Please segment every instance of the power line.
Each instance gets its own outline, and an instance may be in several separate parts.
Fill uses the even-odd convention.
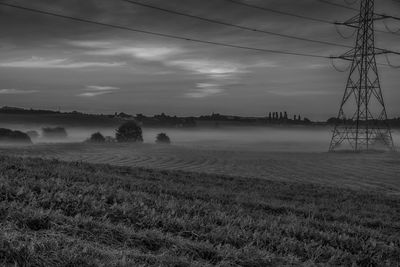
[[[270,49],[266,49],[244,46],[218,42],[210,41],[179,36],[138,29],[133,28],[129,27],[95,21],[61,14],[51,12],[17,5],[5,3],[0,2],[0,6],[5,6],[17,9],[50,16],[57,17],[78,22],[81,22],[99,26],[139,33],[155,36],[185,41],[225,47],[238,49],[252,51],[267,53],[288,55],[306,57],[316,58],[331,59],[344,59],[340,57],[326,56],[322,55],[278,50]],[[391,51],[385,50],[385,54],[392,53]],[[378,64],[383,65],[389,66],[386,64]]]
[[[355,8],[340,4],[331,2],[326,0],[317,0],[317,1],[327,4],[334,6],[339,7],[350,10],[359,12],[359,10]]]
[[[343,0],[347,3],[346,4],[350,5],[354,5],[355,3],[359,1],[360,0],[355,0],[352,2],[351,2],[348,0]]]
[[[250,8],[257,9],[270,12],[273,13],[299,18],[306,20],[317,22],[320,22],[328,24],[334,24],[334,22],[322,19],[309,17],[308,16],[300,15],[292,13],[282,11],[270,8],[260,6],[246,3],[235,0],[225,0],[227,1],[238,5],[245,6]]]
[[[331,57],[320,55],[312,54],[269,49],[256,48],[252,47],[237,45],[226,43],[217,42],[198,39],[169,34],[162,33],[144,30],[123,26],[112,24],[70,16],[37,9],[12,4],[4,3],[0,2],[0,6],[5,6],[17,9],[50,16],[62,18],[75,21],[101,26],[111,28],[133,32],[156,36],[173,39],[181,40],[191,42],[213,45],[224,47],[234,48],[253,51],[269,53],[289,55],[298,56],[329,59]]]
[[[293,17],[302,19],[310,21],[323,23],[337,26],[337,22],[333,21],[326,20],[324,19],[314,18],[307,16],[297,14],[288,12],[286,12],[274,9],[246,3],[236,0],[225,0],[227,1],[238,5],[245,6],[251,8],[269,12]],[[316,0],[323,3],[332,5],[348,9],[355,11],[359,11],[357,9],[353,8],[343,5],[337,4],[324,0]],[[377,32],[393,35],[397,32],[380,30],[374,30]],[[390,18],[397,19],[397,18],[390,17]]]
[[[400,20],[400,18],[398,17],[393,16],[389,15],[388,15],[383,14],[379,15],[386,19]]]
[[[208,22],[225,26],[237,28],[243,30],[271,35],[286,38],[302,41],[311,42],[326,45],[335,46],[339,47],[352,48],[352,46],[341,44],[318,40],[300,37],[284,34],[258,29],[248,27],[221,21],[213,19],[206,18],[199,16],[181,12],[156,6],[143,3],[131,0],[120,0],[134,5],[145,7],[152,9],[186,17],[192,18]]]
[[[334,3],[328,0],[316,0],[318,1],[326,4],[343,8],[350,10],[356,11],[359,12],[359,10],[355,8],[344,5],[338,4],[339,3]],[[383,18],[384,19],[389,19],[400,20],[400,18],[398,17],[393,16],[384,14],[382,13],[375,13],[374,11],[374,14]],[[395,1],[393,2],[397,2],[399,1]]]

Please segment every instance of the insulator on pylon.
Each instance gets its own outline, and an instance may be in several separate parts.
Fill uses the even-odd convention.
[[[399,33],[400,31],[400,27],[398,30],[394,30],[390,29],[390,28],[387,24],[387,22],[383,20],[383,22],[382,20],[383,24],[388,32],[395,34]]]
[[[354,36],[356,32],[356,30],[353,30],[351,34],[352,35],[346,36],[343,34],[342,33],[339,28],[339,25],[335,23],[334,26],[335,24],[335,28],[338,34],[344,39],[349,39],[353,37],[354,37]]]
[[[400,65],[397,65],[397,66],[393,64],[392,63],[390,60],[388,55],[386,53],[385,56],[387,62],[390,67],[396,69],[400,69]]]
[[[336,71],[340,72],[344,73],[342,72],[346,72],[350,69],[351,65],[352,64],[348,64],[348,65],[345,69],[341,69],[335,65],[334,60],[333,56],[332,58],[331,56],[330,61],[332,66]]]

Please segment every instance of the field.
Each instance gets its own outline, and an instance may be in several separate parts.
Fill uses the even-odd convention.
[[[400,153],[370,153],[364,154],[313,152],[255,151],[250,147],[243,149],[236,147],[230,148],[226,146],[222,148],[183,146],[168,146],[145,144],[132,145],[122,144],[104,144],[100,145],[76,143],[74,144],[40,144],[31,146],[13,147],[0,147],[0,154],[28,157],[35,157],[68,161],[78,161],[94,163],[103,163],[121,166],[139,167],[168,170],[180,170],[203,173],[229,175],[270,180],[293,182],[304,182],[343,187],[354,189],[381,192],[400,195]]]
[[[148,144],[156,132],[146,133],[145,144],[38,143],[26,146],[4,145],[0,147],[0,265],[17,266],[260,266],[400,266],[400,153],[325,153],[326,133],[307,131],[292,132],[271,129],[257,132],[253,130],[245,132],[236,131],[231,134],[226,131],[171,132],[175,145],[160,145]],[[85,136],[88,132],[77,132],[75,136]]]
[[[2,156],[0,163],[0,226],[2,230],[0,238],[0,264],[7,266],[109,266],[295,266],[333,265],[386,266],[398,266],[400,259],[400,198],[394,195],[306,183],[236,178],[226,176],[175,171],[161,171],[137,168],[116,167],[75,162],[68,163],[55,160],[27,159]]]

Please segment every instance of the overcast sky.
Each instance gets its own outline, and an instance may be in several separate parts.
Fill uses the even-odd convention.
[[[300,113],[313,119],[325,119],[337,114],[348,74],[335,71],[327,59],[279,55],[175,40],[80,23],[0,6],[0,105],[107,113],[122,111],[134,114],[141,113],[150,115],[162,112],[179,115],[194,115],[215,113],[262,116],[270,111],[287,111],[292,114]],[[7,2],[77,17],[145,30],[231,44],[267,49],[274,49],[330,56],[347,52],[346,48],[293,40],[233,28],[170,14],[134,5],[118,0],[18,0]],[[237,5],[225,0],[140,0],[146,3],[191,14],[254,28],[349,45],[353,45],[353,39],[342,39],[337,33],[334,26],[266,12]],[[342,21],[356,15],[353,11],[327,5],[316,0],[248,0],[249,3],[322,19]],[[398,87],[400,70],[380,66],[381,79],[389,116],[400,116],[400,91]],[[377,33],[377,47],[400,50],[398,46],[400,36]],[[394,15],[399,14],[400,4],[390,0],[379,0],[375,10]],[[400,23],[388,21],[388,26],[395,31],[400,27]],[[400,64],[400,57],[391,56],[393,62]],[[337,61],[338,66],[345,68],[347,63]],[[382,22],[377,22],[376,28],[384,29]],[[385,57],[379,57],[377,61],[385,63]],[[344,0],[330,0],[345,5]],[[348,36],[352,31],[341,29]]]

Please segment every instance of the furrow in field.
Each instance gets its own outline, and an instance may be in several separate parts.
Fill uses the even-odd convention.
[[[230,151],[223,151],[171,146],[127,145],[109,144],[105,146],[92,146],[87,144],[67,145],[50,144],[15,148],[8,147],[0,149],[0,153],[28,157],[55,158],[68,161],[85,161],[95,163],[101,163],[124,166],[180,170],[233,175],[247,177],[255,177],[273,180],[308,182],[330,185],[383,190],[400,190],[400,161],[397,154],[351,154],[305,153]]]
[[[172,166],[174,166],[179,159],[178,159],[174,157],[169,157],[161,159],[156,163],[155,162],[154,167],[160,169],[168,169]]]

